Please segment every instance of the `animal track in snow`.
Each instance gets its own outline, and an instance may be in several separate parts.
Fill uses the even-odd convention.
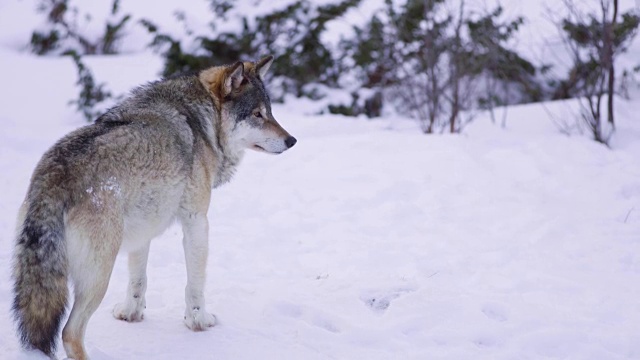
[[[487,348],[492,347],[497,345],[497,343],[495,339],[491,337],[483,336],[479,337],[472,341],[475,345],[481,348]]]
[[[393,301],[403,295],[412,292],[416,289],[408,288],[400,288],[387,291],[376,291],[366,292],[360,296],[360,299],[369,307],[375,312],[380,313],[384,313],[390,306]]]
[[[276,311],[277,312],[288,317],[295,318],[300,318],[303,312],[300,306],[292,303],[286,302],[278,302],[273,306]]]
[[[299,320],[311,325],[333,333],[340,333],[341,331],[339,328],[331,318],[331,316],[321,311],[306,307],[301,306],[287,302],[279,302],[273,306],[277,313],[290,318]]]
[[[310,324],[323,329],[332,333],[339,333],[341,332],[337,325],[332,322],[328,315],[317,313],[311,318]]]
[[[500,322],[504,322],[508,320],[508,315],[506,310],[503,305],[495,303],[485,303],[481,310],[484,314],[488,318],[492,320]]]

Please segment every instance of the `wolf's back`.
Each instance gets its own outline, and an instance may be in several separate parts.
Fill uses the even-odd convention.
[[[55,194],[56,187],[49,187],[34,178],[24,206],[24,215],[19,219],[18,232],[13,264],[14,298],[12,309],[21,341],[26,347],[38,349],[51,357],[54,353],[61,322],[65,312],[68,297],[67,276],[67,258],[64,237],[64,200]]]

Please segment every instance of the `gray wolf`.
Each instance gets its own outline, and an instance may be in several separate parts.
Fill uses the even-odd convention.
[[[216,318],[206,310],[203,292],[208,249],[208,225],[207,214],[212,189],[230,180],[246,148],[277,155],[292,147],[297,141],[275,121],[263,80],[274,58],[270,56],[255,62],[238,62],[232,65],[212,67],[195,74],[166,79],[137,88],[119,105],[109,110],[92,124],[66,135],[44,154],[34,171],[25,200],[19,212],[13,267],[14,297],[12,310],[23,346],[38,349],[54,359],[57,338],[69,295],[67,279],[72,281],[74,301],[68,320],[62,331],[62,342],[68,357],[78,360],[88,359],[83,339],[89,319],[104,298],[117,253],[127,251],[130,279],[125,300],[114,307],[113,314],[117,319],[133,322],[142,320],[147,286],[146,267],[150,241],[177,219],[182,225],[187,274],[184,322],[189,329],[200,332],[215,324]]]

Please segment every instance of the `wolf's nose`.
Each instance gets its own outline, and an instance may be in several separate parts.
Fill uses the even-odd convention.
[[[296,138],[289,136],[285,141],[285,145],[289,148],[293,147],[297,142]]]

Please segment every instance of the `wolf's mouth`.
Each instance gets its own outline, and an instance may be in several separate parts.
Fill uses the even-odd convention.
[[[257,151],[263,152],[269,154],[280,154],[284,151],[277,152],[271,151],[269,151],[262,147],[256,144],[254,144],[252,148]]]

